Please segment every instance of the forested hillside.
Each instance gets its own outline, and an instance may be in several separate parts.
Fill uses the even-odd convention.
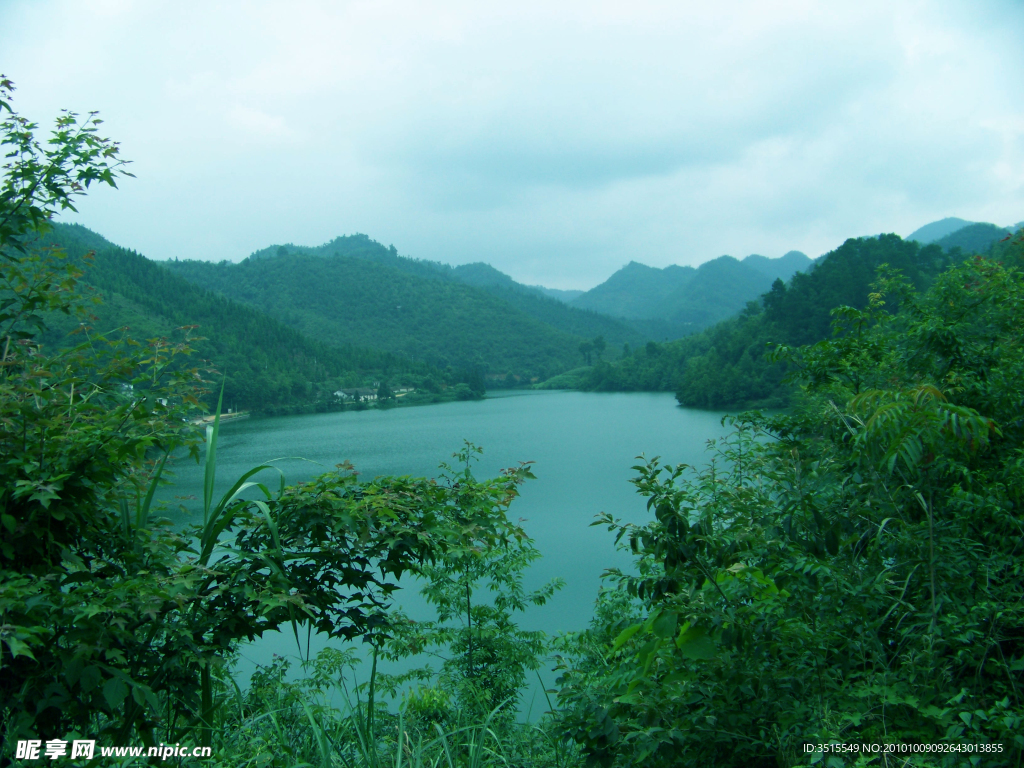
[[[661,270],[632,261],[604,282],[587,292],[559,291],[521,284],[488,264],[477,262],[456,266],[401,256],[393,246],[385,246],[361,234],[340,237],[320,246],[273,245],[251,254],[250,260],[262,261],[299,256],[329,258],[350,257],[399,270],[420,278],[458,282],[487,291],[532,318],[561,331],[586,339],[602,338],[615,349],[627,344],[634,348],[649,340],[666,341],[686,336],[738,312],[750,300],[765,292],[775,278],[789,279],[795,272],[808,269],[813,262],[804,254],[794,250],[777,259],[752,254],[741,261],[725,255],[694,268],[672,265]],[[377,346],[378,340],[364,340],[360,342]]]
[[[377,348],[442,367],[481,369],[491,373],[546,377],[576,362],[580,339],[531,317],[486,291],[451,280],[425,278],[377,260],[339,255],[326,257],[284,252],[268,258],[249,258],[239,264],[186,261],[169,262],[167,266],[180,277],[250,306],[258,307],[287,325],[327,345],[343,347],[352,343]]]
[[[933,242],[948,252],[957,247],[967,253],[985,253],[995,243],[1009,236],[1013,231],[1009,228],[1001,227],[987,223],[976,223],[965,226],[950,234],[938,239]]]
[[[320,402],[325,407],[336,388],[364,386],[383,376],[394,385],[404,382],[416,383],[442,375],[422,362],[353,345],[327,345],[309,339],[258,310],[230,300],[187,281],[133,251],[116,246],[82,226],[57,224],[41,241],[63,247],[79,264],[87,251],[96,251],[90,263],[84,264],[84,283],[94,288],[104,301],[92,307],[93,325],[100,333],[127,326],[132,337],[142,339],[158,336],[182,337],[182,326],[197,326],[188,333],[204,340],[192,342],[197,355],[209,361],[213,380],[225,376],[225,407],[260,410],[280,406]],[[60,344],[77,322],[70,317],[55,316],[47,338],[50,344]]]
[[[770,286],[774,278],[770,273],[752,268],[729,256],[722,256],[699,266],[689,283],[669,298],[663,305],[663,317],[676,326],[694,331],[701,329],[736,313],[750,300],[755,298]]]
[[[644,339],[644,330],[597,312],[569,306],[566,300],[541,287],[523,285],[486,263],[478,262],[456,266],[401,256],[393,245],[387,247],[363,234],[338,237],[324,245],[312,247],[292,245],[272,246],[253,253],[249,258],[255,261],[299,255],[329,258],[349,257],[396,269],[420,278],[461,283],[490,292],[530,317],[563,332],[589,339],[602,335],[610,344],[637,343]],[[506,362],[494,361],[497,369],[509,368]],[[571,296],[581,293],[569,291],[564,293]]]
[[[906,237],[907,240],[915,240],[924,245],[945,237],[965,227],[974,223],[957,217],[947,217],[940,220],[932,222],[919,228]]]
[[[572,300],[572,305],[631,320],[650,339],[677,338],[688,335],[736,313],[748,302],[767,290],[775,278],[788,279],[797,271],[810,268],[812,261],[802,253],[792,251],[776,260],[754,254],[741,261],[729,256],[723,256],[704,263],[697,268],[672,265],[659,269],[632,261],[600,285]]]
[[[550,297],[555,298],[564,303],[570,303],[571,301],[584,293],[584,291],[571,289],[566,290],[560,289],[549,288],[541,286],[530,286],[540,291]]]
[[[1008,236],[1024,226],[1023,222],[1004,227],[989,223],[969,221],[954,217],[949,217],[923,226],[906,237],[907,240],[915,240],[923,244],[935,243],[947,250],[959,248],[968,253],[984,253],[997,241]]]
[[[696,271],[694,267],[673,265],[660,269],[631,261],[604,282],[573,300],[572,305],[619,317],[645,319],[658,317],[660,307],[673,293],[688,284]]]
[[[484,289],[528,315],[564,332],[587,338],[602,337],[610,344],[621,345],[625,343],[636,344],[645,340],[645,328],[634,323],[628,323],[599,312],[578,308],[549,294],[547,289],[520,284],[507,275],[487,264],[477,262],[450,268],[450,274],[458,281]]]
[[[803,252],[794,250],[788,252],[782,256],[774,259],[757,254],[753,254],[743,259],[742,264],[753,268],[771,277],[773,281],[777,278],[787,281],[798,272],[809,270],[814,262]]]

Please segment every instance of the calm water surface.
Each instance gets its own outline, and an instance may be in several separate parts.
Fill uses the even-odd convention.
[[[527,585],[535,587],[558,575],[567,585],[545,606],[533,609],[519,620],[522,627],[553,633],[584,628],[589,621],[603,570],[628,565],[628,558],[614,549],[611,533],[590,524],[601,511],[637,523],[648,519],[644,501],[629,482],[637,456],[660,456],[664,462],[703,464],[706,441],[726,433],[721,424],[722,413],[678,408],[671,393],[593,393],[515,390],[491,393],[486,400],[418,407],[246,420],[222,424],[218,453],[219,494],[249,468],[279,457],[304,457],[276,462],[291,483],[307,479],[348,459],[363,476],[392,475],[438,476],[438,467],[468,440],[484,450],[473,474],[482,479],[523,461],[532,461],[537,480],[528,481],[510,511],[511,518],[525,518],[523,525],[543,556],[528,574]],[[296,655],[293,635],[268,636],[244,649],[240,677],[246,681],[253,664],[268,662],[271,654]],[[201,496],[201,474],[194,464],[178,466],[176,492]],[[412,615],[426,618],[413,583],[398,600]],[[314,640],[312,653],[323,645]]]

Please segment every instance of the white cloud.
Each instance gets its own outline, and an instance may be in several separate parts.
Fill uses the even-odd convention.
[[[696,263],[724,253],[776,255],[795,247],[816,255],[857,234],[909,230],[947,214],[1006,223],[1024,218],[1024,55],[1021,5],[1007,2],[754,2],[442,2],[69,2],[21,0],[0,6],[0,42],[6,74],[19,84],[17,107],[39,121],[63,108],[102,110],[110,134],[121,140],[139,178],[115,194],[99,194],[84,203],[79,221],[154,257],[240,258],[271,242],[318,242],[358,230],[416,256],[458,263],[482,259],[526,282],[589,288],[631,258],[651,264]]]

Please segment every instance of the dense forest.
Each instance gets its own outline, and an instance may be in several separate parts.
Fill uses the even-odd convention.
[[[261,308],[288,325],[331,345],[343,341],[406,354],[438,366],[475,367],[501,377],[511,373],[520,378],[547,378],[574,363],[580,341],[601,335],[613,344],[642,342],[642,333],[624,322],[590,311],[570,307],[536,288],[522,285],[487,264],[478,263],[456,266],[405,257],[362,234],[339,237],[318,247],[282,245],[255,252],[240,264],[175,261],[166,264],[176,274],[231,298]]]
[[[998,241],[984,257],[885,236],[850,240],[788,285],[779,281],[737,321],[738,345],[773,341],[777,358],[755,365],[788,365],[793,403],[787,413],[740,415],[700,468],[640,459],[632,482],[647,504],[647,520],[630,524],[603,513],[595,522],[632,555],[632,568],[609,571],[588,630],[551,637],[519,627],[522,611],[545,603],[560,586],[557,580],[528,590],[523,575],[540,554],[512,514],[522,485],[534,477],[528,462],[481,481],[473,472],[479,449],[467,443],[435,478],[358,476],[348,464],[294,487],[252,482],[265,465],[246,471],[220,499],[215,495],[220,416],[202,432],[190,421],[211,387],[189,339],[134,339],[92,331],[73,347],[47,343],[54,317],[87,317],[92,292],[75,255],[39,245],[61,236],[51,222],[93,183],[114,186],[125,170],[115,143],[98,135],[99,119],[63,113],[49,142],[11,108],[12,83],[0,76],[1,141],[12,149],[0,189],[0,759],[3,764],[174,764],[179,766],[533,768],[902,766],[1010,768],[1024,761],[1024,272],[1024,234]],[[170,453],[191,452],[203,466],[202,520],[181,529],[161,519],[154,501]],[[326,634],[337,642],[293,670],[281,657],[239,682],[233,666],[242,645],[271,631]],[[517,718],[516,700],[532,671],[552,662],[560,673],[543,718],[527,723]],[[433,615],[413,620],[393,607],[399,580],[414,574]],[[623,369],[678,354],[676,346],[650,343],[608,370]],[[155,302],[130,286],[171,279],[156,272],[123,286],[126,302]],[[369,649],[370,675],[354,679],[354,641]],[[378,675],[377,659],[409,661],[402,676]],[[216,316],[226,300],[197,291],[197,307]],[[129,277],[138,255],[118,250],[108,255]],[[138,744],[136,755],[110,750]]]
[[[353,345],[327,345],[308,338],[254,308],[234,302],[187,281],[133,251],[118,247],[80,225],[54,224],[39,243],[63,249],[82,272],[82,283],[93,288],[101,302],[88,304],[89,316],[85,325],[101,333],[126,330],[136,339],[164,337],[180,341],[187,339],[198,363],[204,360],[211,378],[223,378],[225,407],[267,413],[336,409],[341,405],[333,393],[342,388],[378,388],[382,380],[391,389],[405,385],[438,395],[443,387],[465,383],[481,393],[484,385],[478,373],[471,371],[440,370],[404,355],[396,355]],[[81,327],[82,317],[58,314],[48,319],[50,329],[43,339],[50,345],[64,346],[80,337],[67,335]]]
[[[173,262],[168,265],[178,275],[249,306],[257,306],[287,325],[324,344],[340,346],[357,342],[439,366],[480,367],[490,372],[543,377],[566,367],[575,357],[579,340],[544,324],[495,299],[489,293],[455,282],[418,278],[406,271],[358,258],[285,255],[260,260],[248,259],[241,263]]]

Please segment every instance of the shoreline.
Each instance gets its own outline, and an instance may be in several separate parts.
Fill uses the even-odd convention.
[[[220,421],[222,422],[232,420],[244,419],[250,417],[250,411],[239,411],[220,415]],[[215,421],[216,417],[215,415],[207,415],[192,420],[191,423],[196,425],[203,424],[211,424]]]

